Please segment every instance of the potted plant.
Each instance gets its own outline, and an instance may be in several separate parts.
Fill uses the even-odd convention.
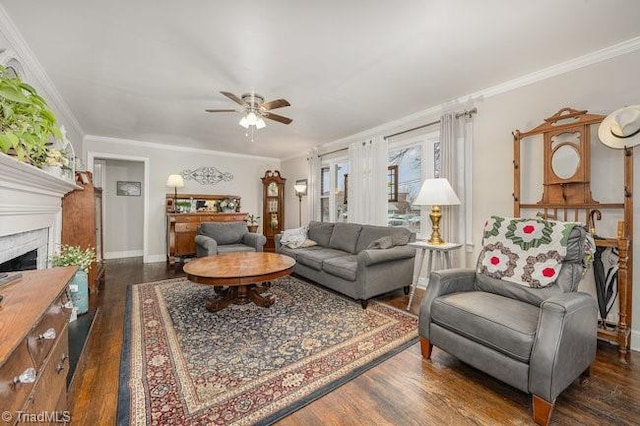
[[[221,212],[235,212],[238,205],[238,200],[234,199],[225,199],[221,201],[220,201],[219,205]]]
[[[61,245],[59,253],[55,254],[50,258],[53,267],[77,266],[79,268],[69,285],[73,304],[78,309],[78,314],[82,314],[88,312],[88,270],[91,265],[96,259],[96,254],[95,249],[90,247],[83,250],[78,246]]]
[[[62,177],[63,171],[66,170],[71,170],[70,165],[70,161],[67,153],[63,150],[55,148],[53,149],[49,149],[43,162],[42,169],[53,175],[58,177]]]
[[[257,220],[261,217],[253,214],[249,214],[247,217],[246,221],[249,232],[254,233],[256,233],[258,229],[259,224]]]
[[[0,152],[15,155],[21,161],[27,162],[39,167],[44,164],[48,150],[46,145],[52,136],[62,140],[62,135],[56,124],[55,115],[49,110],[44,99],[38,95],[33,87],[23,82],[20,78],[7,71],[4,67],[0,66]]]

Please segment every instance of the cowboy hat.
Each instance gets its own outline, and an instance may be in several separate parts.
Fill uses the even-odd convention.
[[[601,123],[598,130],[598,135],[601,142],[609,147],[617,149],[630,148],[636,145],[640,144],[640,105],[632,105],[617,110],[608,115]]]

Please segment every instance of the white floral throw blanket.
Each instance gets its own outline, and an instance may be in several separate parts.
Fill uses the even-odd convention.
[[[578,223],[553,221],[534,218],[530,219],[522,218],[509,218],[493,216],[485,223],[483,238],[483,248],[480,254],[477,266],[477,272],[495,278],[534,288],[546,287],[553,284],[556,280],[567,252],[567,245],[569,234]]]

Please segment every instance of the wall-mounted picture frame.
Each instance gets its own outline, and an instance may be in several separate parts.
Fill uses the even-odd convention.
[[[141,182],[129,181],[117,181],[116,188],[116,196],[141,196]]]

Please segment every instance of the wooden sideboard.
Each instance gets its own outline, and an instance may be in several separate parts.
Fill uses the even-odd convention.
[[[64,422],[68,421],[66,384],[69,366],[68,323],[70,310],[64,306],[68,300],[66,291],[68,283],[75,273],[77,267],[66,267],[34,271],[24,271],[22,278],[0,288],[0,295],[4,296],[0,304],[0,401],[2,401],[3,421],[10,424],[19,421],[19,412],[24,416],[23,420],[29,420],[28,414],[49,416],[44,423]]]
[[[237,212],[226,213],[206,212],[200,212],[198,213],[167,213],[167,261],[171,264],[176,263],[176,257],[194,256],[196,254],[195,237],[197,233],[198,225],[203,222],[240,222],[245,221],[247,217],[247,213]]]

